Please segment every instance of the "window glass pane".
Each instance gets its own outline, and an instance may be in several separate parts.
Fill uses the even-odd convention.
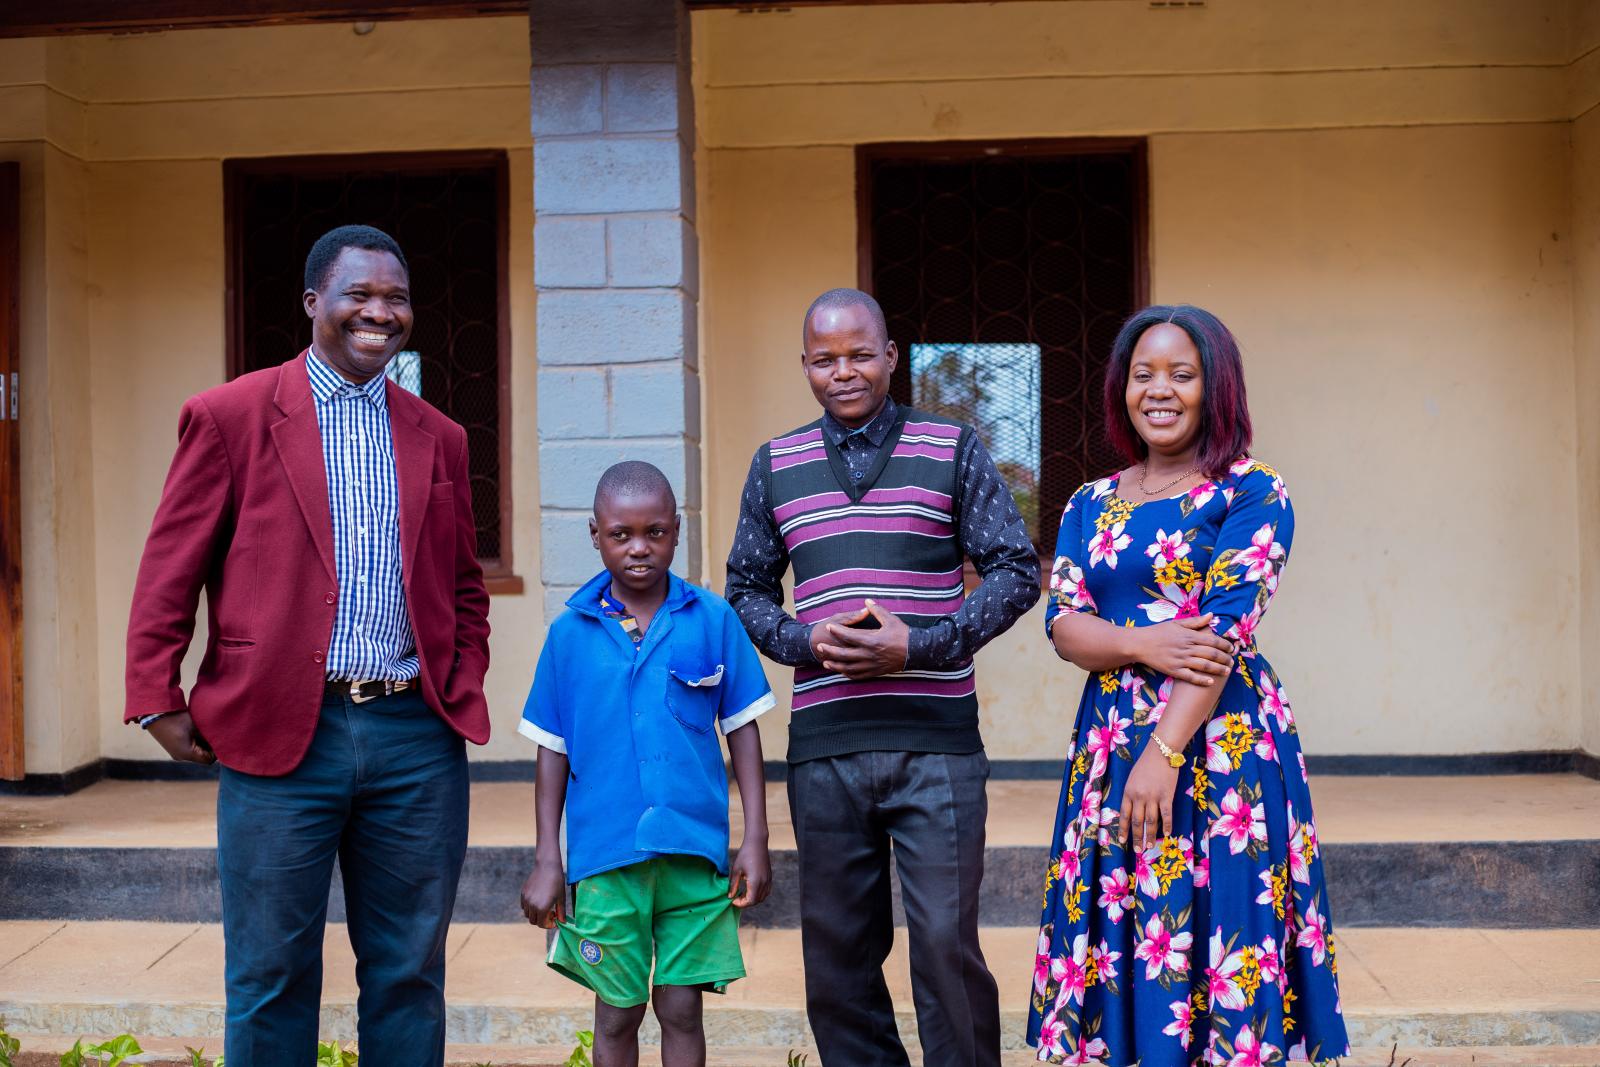
[[[940,344],[914,343],[909,346],[913,407],[974,425],[1012,492],[1029,532],[1038,529],[1039,505],[1041,395],[1040,390],[1040,347],[1034,344],[954,343]]]
[[[420,352],[407,350],[398,353],[385,369],[386,377],[408,392],[418,397],[422,397],[422,364]]]

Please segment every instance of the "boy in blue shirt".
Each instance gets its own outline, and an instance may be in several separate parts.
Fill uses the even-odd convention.
[[[705,1063],[701,991],[720,991],[745,973],[737,936],[737,910],[763,901],[771,885],[764,779],[757,717],[775,705],[758,657],[734,611],[718,596],[669,574],[680,529],[675,497],[667,478],[651,464],[633,461],[609,467],[597,486],[589,532],[606,568],[566,601],[568,609],[550,625],[518,731],[538,743],[535,865],[522,888],[522,908],[531,923],[556,930],[547,959],[551,967],[595,991],[595,1067],[621,1067],[638,1063],[638,1030],[651,997],[661,1029],[663,1067]],[[730,871],[727,781],[713,725],[720,725],[728,745],[744,811],[744,838]],[[563,869],[560,840],[563,807],[567,817],[567,870]],[[572,914],[565,908],[568,882],[575,888]]]

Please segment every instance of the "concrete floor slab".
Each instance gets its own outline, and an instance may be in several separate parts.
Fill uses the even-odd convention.
[[[1526,841],[1592,839],[1600,835],[1600,781],[1573,774],[1434,777],[1325,777],[1312,781],[1321,839],[1327,843],[1365,842]],[[0,797],[0,844],[60,847],[212,847],[215,843],[215,783],[104,781],[67,797]],[[1049,833],[1058,801],[1058,781],[997,781],[990,784],[989,846],[1040,846]],[[470,840],[474,846],[525,846],[533,843],[533,784],[517,782],[474,784]],[[794,848],[783,785],[768,786],[768,809],[772,849]],[[733,812],[737,840],[740,809],[735,798]]]

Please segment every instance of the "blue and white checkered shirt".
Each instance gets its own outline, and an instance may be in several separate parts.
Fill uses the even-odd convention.
[[[384,377],[381,373],[363,385],[353,385],[311,353],[306,363],[320,427],[329,496],[339,597],[325,665],[328,680],[407,680],[419,675],[418,659],[404,594],[400,550],[398,488]]]

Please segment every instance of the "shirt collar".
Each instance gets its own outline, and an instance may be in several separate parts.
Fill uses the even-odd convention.
[[[307,368],[314,399],[320,405],[325,404],[338,396],[364,396],[380,410],[386,410],[386,376],[380,373],[361,385],[349,382],[330,367],[311,348],[308,352]]]
[[[875,448],[882,446],[896,418],[897,407],[891,396],[886,398],[883,406],[877,415],[863,427],[857,428],[846,427],[826,411],[823,416],[823,425],[833,443],[838,446],[853,435],[862,435]]]

